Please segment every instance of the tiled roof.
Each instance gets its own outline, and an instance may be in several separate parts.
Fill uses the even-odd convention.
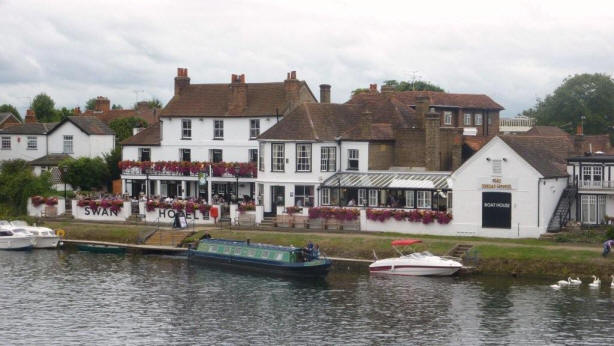
[[[12,113],[8,112],[3,112],[5,113],[0,113],[0,124],[1,124],[8,120],[8,119],[12,117],[13,118],[18,122],[20,122]]]
[[[570,134],[556,126],[535,126],[525,133],[526,135],[547,136],[570,136],[568,135]]]
[[[139,109],[123,110],[118,109],[114,109],[107,111],[100,112],[96,112],[89,110],[83,113],[83,115],[90,116],[95,116],[102,120],[104,123],[108,124],[112,121],[116,119],[120,119],[124,118],[135,117],[141,118],[149,124],[157,123],[158,121],[157,115],[158,115],[161,109],[153,108],[144,108]]]
[[[457,94],[441,92],[427,91],[395,91],[389,93],[367,92],[354,95],[348,103],[360,103],[362,100],[375,97],[385,97],[389,94],[393,95],[398,100],[406,105],[415,106],[417,97],[425,96],[429,97],[430,106],[450,107],[468,109],[478,109],[503,110],[504,108],[486,95],[480,94]]]
[[[499,137],[526,161],[545,177],[558,177],[567,176],[566,165],[566,159],[573,150],[569,142],[560,140],[560,137],[552,136],[527,136],[505,135]]]
[[[324,181],[323,186],[328,187],[361,188],[414,188],[437,189],[448,189],[448,178],[450,178],[450,172],[406,172],[383,171],[379,172],[359,173],[337,173]]]
[[[494,136],[463,136],[463,144],[469,147],[472,151],[476,152],[483,147],[486,143],[490,141]]]
[[[247,105],[239,112],[230,109],[232,93],[231,84],[191,84],[184,88],[181,93],[173,97],[160,113],[160,117],[179,116],[183,117],[196,116],[253,116],[276,115],[278,111],[281,116],[288,111],[290,106],[287,100],[285,87],[283,82],[273,83],[244,83],[247,87]],[[312,97],[300,101],[315,101],[313,95],[304,81],[297,81],[301,88],[305,88]]]
[[[370,102],[351,104],[304,103],[292,111],[258,138],[263,139],[330,141],[338,137],[347,140],[390,140],[394,139],[393,129],[411,127],[415,124],[415,111],[393,99],[381,99],[376,102]]]
[[[63,160],[70,157],[70,155],[66,154],[49,154],[47,155],[46,155],[36,159],[29,162],[29,165],[36,166],[56,166]]]
[[[156,123],[141,131],[135,135],[123,140],[120,144],[125,146],[140,145],[144,145],[159,146],[161,141],[160,130],[160,124]]]
[[[70,121],[86,133],[90,135],[114,135],[113,130],[106,125],[103,121],[98,118],[94,116],[70,116],[64,121]]]
[[[613,150],[610,143],[610,136],[607,134],[603,134],[599,135],[583,135],[584,142],[582,144],[582,152],[596,152],[600,151],[607,154],[614,154]]]
[[[56,122],[51,123],[26,123],[9,127],[4,129],[0,130],[0,134],[7,134],[40,135],[44,135],[48,133],[56,127],[60,123]]]

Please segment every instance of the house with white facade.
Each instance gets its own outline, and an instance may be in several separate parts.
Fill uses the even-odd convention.
[[[567,171],[572,178],[575,186],[577,186],[578,192],[571,209],[573,219],[579,221],[584,225],[596,225],[609,223],[614,215],[614,155],[598,154],[587,152],[586,154],[574,156],[567,159]]]
[[[26,119],[26,123],[0,130],[1,147],[0,154],[0,161],[4,160],[21,159],[28,161],[34,168],[35,174],[40,174],[41,170],[49,170],[56,166],[62,160],[68,157],[78,158],[83,157],[96,157],[111,152],[115,145],[115,136],[113,131],[105,124],[97,118],[92,116],[70,116],[60,122],[48,123],[39,123],[34,120],[34,114],[29,110]]]
[[[536,238],[548,231],[557,231],[571,216],[571,204],[575,198],[576,188],[570,182],[564,161],[572,149],[569,142],[556,137],[508,135],[495,137],[484,146],[452,174],[450,181],[453,192],[454,216],[450,235],[459,235],[510,238]]]
[[[289,72],[285,81],[266,83],[246,83],[245,75],[232,75],[230,83],[208,84],[191,84],[186,68],[179,68],[175,80],[175,94],[159,115],[159,124],[148,128],[122,142],[122,192],[134,196],[140,194],[189,198],[201,198],[209,200],[215,195],[222,197],[227,201],[234,196],[253,198],[257,173],[258,149],[257,137],[270,128],[302,102],[318,102],[306,83],[297,79],[296,72]]]

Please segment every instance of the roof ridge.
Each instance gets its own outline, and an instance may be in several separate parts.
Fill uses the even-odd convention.
[[[317,140],[321,139],[320,138],[317,132],[316,132],[312,117],[308,105],[307,107],[307,103],[303,103],[303,107],[304,106],[306,110],[306,114],[313,133],[315,139]]]

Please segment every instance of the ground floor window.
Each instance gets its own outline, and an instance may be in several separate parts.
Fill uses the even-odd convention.
[[[304,207],[302,206],[308,207],[312,207],[314,200],[314,185],[296,185],[294,194],[295,198],[295,206]]]
[[[426,209],[430,209],[431,207],[431,198],[432,192],[430,191],[417,191],[417,208]]]
[[[369,190],[368,193],[368,205],[371,206],[375,207],[378,206],[378,190]]]
[[[581,195],[581,222],[585,224],[601,224],[605,222],[605,195]]]
[[[325,188],[321,190],[321,199],[322,205],[330,205],[330,190],[329,188]]]
[[[415,207],[414,198],[414,190],[406,190],[405,193],[405,207],[408,208],[413,208]]]
[[[367,190],[365,189],[359,189],[358,192],[358,205],[363,206],[367,205]]]

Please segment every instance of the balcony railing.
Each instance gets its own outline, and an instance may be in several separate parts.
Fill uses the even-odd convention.
[[[614,189],[614,181],[585,181],[581,180],[583,181],[579,181],[578,187],[581,189]]]
[[[257,177],[257,169],[256,164],[251,162],[245,163],[220,162],[216,163],[204,162],[167,161],[151,162],[127,161],[122,161],[118,163],[123,175],[141,175],[170,176],[189,176],[196,177],[202,174],[207,175],[211,175],[214,177],[232,177],[253,178]]]

